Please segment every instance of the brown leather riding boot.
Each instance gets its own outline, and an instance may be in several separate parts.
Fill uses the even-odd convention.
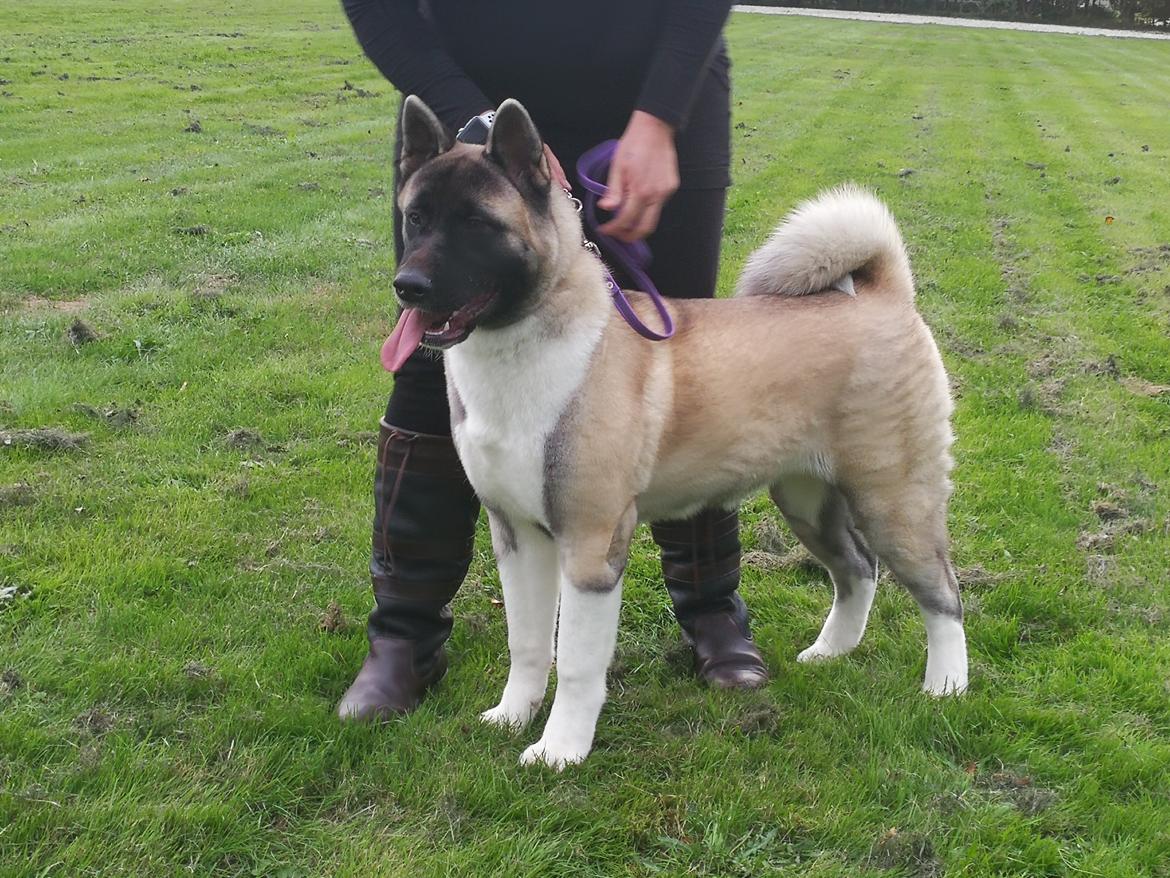
[[[740,561],[740,545],[738,537],[738,513],[719,510],[704,510],[688,520],[658,523],[651,526],[652,535],[661,549],[664,578],[685,640],[693,650],[696,674],[711,685],[723,688],[758,688],[768,681],[768,671],[750,633],[748,610],[738,593]]]
[[[458,460],[451,438],[399,430],[382,421],[374,486],[375,512],[370,568],[376,605],[368,621],[369,651],[359,672],[338,705],[338,715],[345,720],[386,719],[415,709],[426,690],[442,679],[448,665],[443,645],[452,630],[452,616],[448,606],[466,575],[471,559],[479,504]]]

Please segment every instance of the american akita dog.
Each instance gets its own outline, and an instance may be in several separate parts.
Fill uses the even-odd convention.
[[[583,760],[591,748],[617,632],[623,573],[637,522],[683,518],[708,505],[734,508],[741,499],[765,487],[800,540],[830,571],[836,596],[821,632],[799,661],[838,657],[859,644],[873,599],[879,556],[917,601],[925,620],[928,651],[923,689],[934,696],[962,692],[969,681],[961,602],[948,553],[947,514],[951,405],[946,374],[931,334],[914,307],[912,274],[899,230],[884,204],[858,188],[837,189],[797,208],[749,260],[733,299],[668,301],[677,332],[669,341],[648,342],[633,332],[611,304],[600,261],[582,246],[582,225],[573,204],[552,182],[537,129],[519,102],[502,104],[484,147],[452,142],[431,110],[412,96],[404,103],[398,201],[404,217],[405,252],[394,282],[403,313],[381,356],[394,370],[421,344],[444,352],[454,440],[468,477],[486,508],[503,587],[511,665],[501,700],[482,719],[517,729],[526,726],[543,703],[555,649],[558,687],[543,734],[520,758],[558,768]],[[646,297],[634,296],[635,307],[649,324],[655,319]]]

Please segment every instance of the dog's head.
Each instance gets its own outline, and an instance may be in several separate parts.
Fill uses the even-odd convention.
[[[525,108],[511,99],[499,107],[485,146],[452,143],[441,123],[420,99],[408,96],[403,107],[397,201],[403,217],[404,252],[393,284],[404,312],[400,322],[414,321],[412,342],[434,348],[448,348],[464,340],[477,327],[500,327],[519,320],[533,309],[540,278],[557,235],[550,221],[551,175],[541,139]]]

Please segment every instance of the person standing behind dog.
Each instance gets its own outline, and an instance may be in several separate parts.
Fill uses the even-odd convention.
[[[554,178],[567,188],[580,154],[604,139],[619,138],[602,207],[615,213],[601,231],[626,242],[647,238],[655,256],[649,274],[663,294],[676,297],[712,297],[716,287],[726,191],[730,183],[730,64],[721,32],[732,4],[710,0],[602,0],[582,5],[543,0],[341,0],[365,54],[401,93],[418,95],[453,133],[509,98],[521,100],[540,129]],[[398,373],[381,425],[374,490],[375,510],[371,565],[375,606],[368,619],[369,653],[337,709],[342,719],[367,720],[410,711],[447,670],[444,644],[453,626],[449,605],[468,571],[479,505],[456,455],[451,435],[442,360],[424,352],[413,356]],[[749,632],[747,609],[738,594],[740,550],[737,513],[708,509],[688,520],[652,524],[674,613],[694,654],[698,676],[716,687],[751,688],[765,684],[768,672]],[[401,214],[394,209],[395,256],[402,254]],[[401,145],[401,131],[395,143],[395,166]]]

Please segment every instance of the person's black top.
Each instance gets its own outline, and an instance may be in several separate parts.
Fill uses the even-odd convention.
[[[497,106],[505,98],[518,97],[540,123],[571,131],[585,124],[620,132],[634,109],[644,110],[681,130],[710,65],[727,66],[721,33],[732,3],[721,0],[596,0],[573,3],[551,0],[341,0],[365,53],[401,93],[417,95],[454,131],[470,117]]]

